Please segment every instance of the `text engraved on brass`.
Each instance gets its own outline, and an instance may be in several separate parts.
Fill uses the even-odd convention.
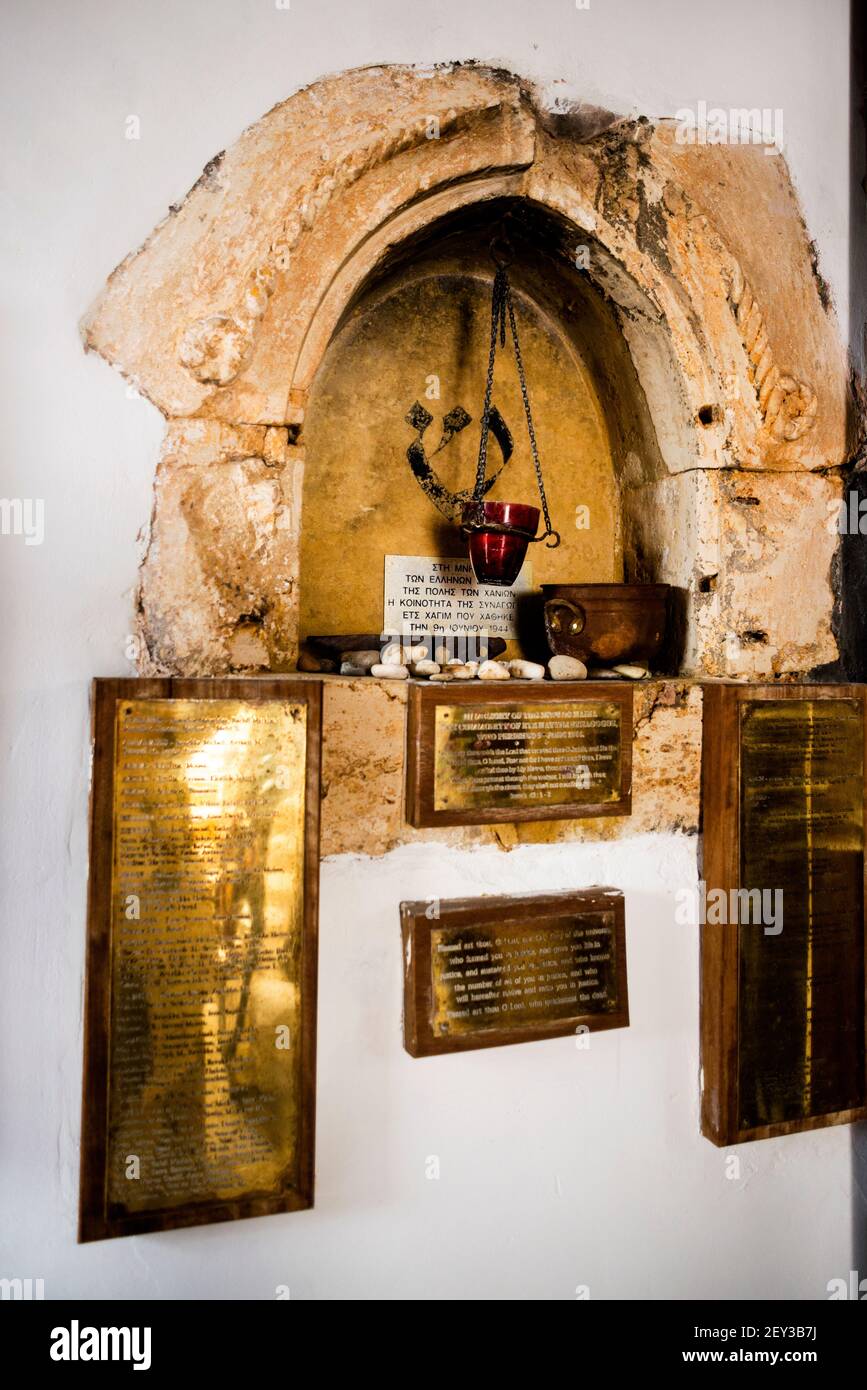
[[[276,1197],[295,1186],[298,1168],[299,1047],[303,905],[306,707],[291,701],[121,699],[117,702],[114,777],[107,1183],[108,1212],[120,1215],[254,1196]]]
[[[440,705],[436,708],[434,811],[548,807],[562,805],[617,803],[621,794],[621,713],[618,704],[598,700],[508,704]]]
[[[554,1021],[615,1012],[623,1005],[618,996],[618,963],[614,913],[608,910],[546,922],[544,928],[514,925],[443,927],[431,931],[431,1028],[435,1038],[455,1037],[493,1029],[516,1031],[536,1029]]]
[[[864,1104],[864,918],[863,733],[861,701],[843,699],[799,700],[744,702],[741,715],[740,880],[742,889],[782,891],[782,930],[766,932],[761,925],[740,924],[738,931],[738,1086],[740,1126],[746,1129],[840,1111]]]

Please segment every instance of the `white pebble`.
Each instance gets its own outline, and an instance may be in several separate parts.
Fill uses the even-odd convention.
[[[545,666],[540,664],[521,659],[509,660],[508,667],[510,674],[513,678],[535,680],[543,680],[545,675]]]
[[[565,655],[555,655],[548,661],[548,670],[552,679],[558,681],[587,679],[587,669],[584,663],[576,658]]]
[[[638,679],[648,676],[648,667],[635,664],[622,664],[614,667],[613,670],[619,675],[632,679]]]
[[[421,659],[410,664],[410,670],[412,675],[421,677],[439,674],[441,667],[434,661],[425,659]]]
[[[451,671],[442,671],[437,674],[433,674],[429,678],[430,683],[442,683],[453,682],[455,678]]]
[[[606,668],[591,668],[588,673],[589,679],[618,679],[618,672],[612,669]]]
[[[401,665],[408,657],[407,649],[402,646],[400,642],[389,642],[383,648],[376,664],[389,665]]]
[[[406,666],[401,664],[389,663],[383,663],[372,666],[370,670],[370,676],[386,679],[408,679],[409,675],[409,671]]]
[[[508,667],[502,663],[492,660],[486,660],[480,664],[478,671],[478,678],[482,680],[503,680],[510,679],[510,673]]]
[[[461,664],[454,666],[450,665],[447,669],[455,680],[471,680],[475,678],[476,673],[468,667]]]

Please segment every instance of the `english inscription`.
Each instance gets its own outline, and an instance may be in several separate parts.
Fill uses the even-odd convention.
[[[739,1090],[742,1127],[746,1129],[850,1108],[864,1103],[864,930],[863,727],[859,702],[842,700],[754,702],[743,705],[741,727],[741,886],[781,890],[784,915],[779,935],[743,923],[739,930]]]
[[[114,710],[108,977],[109,1008],[104,1220],[108,1223],[160,1221],[168,1214],[212,1209],[249,1200],[280,1202],[286,1196],[300,1206],[308,1162],[301,1118],[305,1102],[305,871],[307,704],[302,700],[120,698]]]
[[[713,683],[703,686],[702,800],[703,876],[707,907],[700,920],[702,1132],[719,1147],[867,1119],[867,1057],[865,1053],[865,724],[867,690],[863,685]]]
[[[520,927],[496,929],[435,929],[431,934],[433,1007],[432,1028],[437,1037],[489,1028],[526,1026],[544,1020],[570,1018],[581,1013],[606,1013],[618,1007],[613,912],[600,912],[596,917],[552,922],[543,929]]]
[[[436,904],[436,918],[430,919],[430,904],[402,904],[402,917],[407,970],[404,1017],[406,1049],[416,1056],[587,1032],[590,1028],[620,1027],[628,1024],[623,896],[614,889],[592,889],[572,893],[509,898],[452,900]]]
[[[531,707],[517,704],[475,707],[439,706],[436,715],[436,776],[434,805],[436,810],[523,807],[539,802],[549,806],[580,802],[595,803],[618,800],[620,789],[620,710],[615,704],[560,702]]]
[[[549,819],[630,813],[631,805],[632,689],[615,683],[581,683],[580,692],[550,683],[515,681],[495,689],[479,684],[463,690],[412,683],[410,687],[407,775],[407,813],[411,824],[424,826]]]

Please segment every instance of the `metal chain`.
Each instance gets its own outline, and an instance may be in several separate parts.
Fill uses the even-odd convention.
[[[528,430],[531,452],[542,506],[545,528],[543,535],[534,539],[547,540],[550,548],[560,544],[560,535],[552,527],[526,382],[510,285],[505,267],[499,266],[495,275],[492,298],[491,338],[475,490],[474,499],[477,520],[481,519],[481,509],[487,466],[487,450],[498,327],[500,331],[501,346],[505,347],[507,312],[510,327]]]
[[[499,268],[495,276],[492,297],[491,326],[491,336],[482,421],[476,480],[473,499],[476,506],[476,512],[480,517],[487,469],[487,454],[496,350],[497,329],[500,328],[503,345],[505,340],[504,289],[506,274],[504,268]]]

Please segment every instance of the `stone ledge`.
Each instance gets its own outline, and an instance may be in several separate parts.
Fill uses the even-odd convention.
[[[377,856],[405,844],[437,841],[459,848],[495,844],[507,850],[521,844],[609,840],[650,832],[698,833],[701,759],[701,683],[687,678],[653,679],[634,682],[633,809],[631,816],[420,830],[409,827],[403,816],[407,682],[333,676],[305,676],[324,684],[321,850],[323,856],[352,853]],[[579,694],[583,682],[562,682],[564,692]]]

